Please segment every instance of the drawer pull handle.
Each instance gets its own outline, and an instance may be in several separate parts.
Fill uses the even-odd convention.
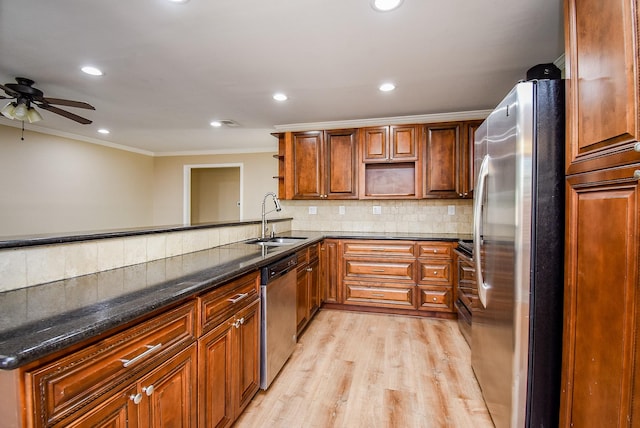
[[[437,298],[435,297],[434,296],[432,300],[435,302],[437,301]]]
[[[634,178],[636,179],[640,179],[640,170],[635,170],[634,173]]]
[[[244,324],[245,320],[243,316],[242,318],[238,319],[232,324],[235,328],[239,328],[239,326]]]
[[[228,301],[229,302],[233,304],[234,304],[247,297],[248,295],[248,293],[241,293],[243,294],[239,294],[234,298],[229,298]]]
[[[434,275],[437,275],[437,271],[434,271]]]
[[[437,249],[435,249],[434,248],[433,253],[437,253]]]
[[[138,394],[132,395],[130,396],[130,400],[132,400],[136,405],[140,403],[141,402],[143,397],[141,393],[136,393]]]
[[[634,149],[636,152],[640,152],[640,142],[638,142],[634,144]]]
[[[160,343],[156,345],[146,345],[144,346],[148,349],[139,355],[129,360],[123,359],[119,360],[123,363],[123,367],[128,367],[133,364],[144,358],[158,349],[163,345]]]
[[[382,293],[372,293],[371,295],[375,297],[384,297],[384,294]]]
[[[381,273],[386,271],[383,269],[373,269],[372,271],[377,273]]]
[[[141,388],[143,389],[141,390],[146,393],[147,396],[151,396],[153,394],[154,390],[154,386],[153,385],[149,385],[151,386]]]

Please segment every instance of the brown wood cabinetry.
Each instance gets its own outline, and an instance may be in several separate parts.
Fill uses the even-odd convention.
[[[364,128],[361,133],[362,163],[360,169],[361,199],[374,198],[414,198],[418,196],[418,184],[420,180],[418,141],[416,137],[416,125],[404,125],[402,126],[386,126],[370,128]]]
[[[341,130],[315,131],[288,133],[284,135],[285,194],[280,193],[281,199],[358,199],[357,129],[351,129]]]
[[[321,297],[322,301],[328,303],[342,303],[341,271],[339,259],[341,258],[339,249],[340,241],[335,239],[324,239],[320,248],[320,269]]]
[[[302,250],[297,252],[297,281],[296,292],[297,334],[300,335],[319,308],[321,303],[320,264],[319,256],[320,244],[315,244]]]
[[[640,376],[640,340],[639,246],[640,242],[639,187],[636,172],[640,170],[640,154],[635,151],[638,138],[638,6],[636,0],[613,0],[605,2],[594,0],[565,0],[567,103],[567,163],[564,320],[560,426],[640,426]]]
[[[472,198],[473,184],[473,141],[475,132],[481,121],[457,122],[425,125],[424,130],[423,183],[423,198]]]
[[[106,420],[118,421],[126,414],[127,420],[140,422],[141,426],[157,426],[145,424],[161,410],[175,420],[186,421],[188,426],[195,426],[195,416],[190,407],[180,407],[183,403],[193,401],[196,374],[195,346],[189,347],[195,340],[195,306],[191,302],[129,329],[42,366],[25,371],[26,399],[32,411],[26,415],[27,425],[36,427],[82,425],[81,421],[88,419],[100,425]],[[115,412],[112,417],[107,414],[105,408]]]
[[[199,389],[198,393],[199,427],[221,427],[231,425],[237,418],[258,390],[260,379],[260,301],[258,296],[259,276],[257,272],[245,276],[207,294],[200,298],[203,328],[206,333],[199,341]],[[206,314],[224,313],[228,315],[225,319],[216,323],[206,322],[212,318]],[[215,312],[209,309],[216,308]]]
[[[454,312],[455,291],[453,285],[453,263],[452,259],[453,253],[453,244],[442,242],[433,242],[428,243],[418,243],[418,264],[419,268],[418,283],[419,292],[418,305],[418,310],[423,310],[449,312]]]

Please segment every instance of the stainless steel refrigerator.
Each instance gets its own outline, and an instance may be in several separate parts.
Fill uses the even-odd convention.
[[[564,224],[564,80],[541,80],[524,82],[516,85],[476,131],[474,149],[476,181],[474,200],[474,254],[479,301],[473,312],[471,352],[473,369],[496,427],[554,427],[558,424],[562,338],[563,254]]]

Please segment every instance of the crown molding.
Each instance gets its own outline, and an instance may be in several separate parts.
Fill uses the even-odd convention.
[[[457,112],[417,115],[389,117],[335,121],[289,124],[275,125],[274,127],[278,132],[295,131],[320,130],[347,128],[354,128],[385,125],[392,124],[415,124],[484,119],[490,114],[492,110],[475,110],[473,111]]]

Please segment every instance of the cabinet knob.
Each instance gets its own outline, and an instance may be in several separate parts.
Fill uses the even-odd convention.
[[[639,152],[640,152],[640,142],[636,142],[634,145],[634,151]]]
[[[438,300],[436,299],[438,298],[434,297],[431,299],[435,302]]]
[[[307,268],[306,269],[307,272],[312,272],[313,270],[313,268],[309,267]]]
[[[132,395],[130,396],[130,400],[132,400],[136,405],[140,403],[141,402],[143,397],[141,393],[136,393],[138,394]]]
[[[434,275],[437,275],[437,271],[434,271]]]
[[[152,385],[151,385],[147,387],[143,387],[142,390],[147,396],[151,396],[153,394],[154,390],[154,386]]]
[[[640,179],[640,170],[635,170],[634,173],[634,178],[636,179]]]

